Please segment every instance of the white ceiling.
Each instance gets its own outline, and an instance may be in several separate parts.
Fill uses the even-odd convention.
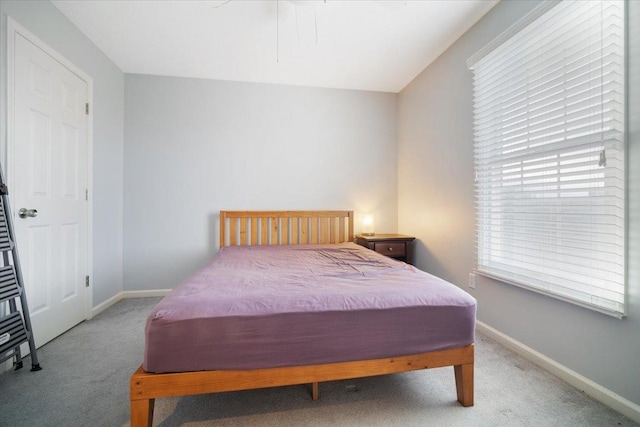
[[[137,0],[51,0],[54,5],[126,73],[132,73],[299,85],[391,92],[398,92],[499,1],[495,0],[219,0],[212,1],[162,0],[149,1]]]

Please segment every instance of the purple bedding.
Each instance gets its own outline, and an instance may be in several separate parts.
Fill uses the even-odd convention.
[[[405,264],[391,259],[352,243],[326,245],[268,246],[242,246],[224,247],[205,268],[176,288],[157,305],[147,319],[144,362],[144,369],[149,372],[177,372],[224,369],[250,369],[327,363],[399,356],[463,346],[474,342],[476,300],[457,286]]]

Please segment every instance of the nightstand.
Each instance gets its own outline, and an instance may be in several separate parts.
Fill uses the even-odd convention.
[[[415,237],[397,234],[376,234],[371,236],[358,234],[355,239],[355,243],[375,251],[383,255],[394,258],[412,265],[412,243]]]

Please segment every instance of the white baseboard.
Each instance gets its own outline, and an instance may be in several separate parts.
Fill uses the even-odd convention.
[[[636,422],[640,423],[640,406],[585,377],[561,364],[482,322],[477,321],[477,330],[482,333],[490,337],[561,379],[583,392]]]
[[[123,292],[120,292],[107,300],[98,305],[93,307],[92,312],[92,318],[99,314],[105,310],[118,302],[122,299],[122,296]]]
[[[166,289],[164,290],[152,290],[130,291],[123,291],[117,294],[100,304],[96,306],[92,309],[92,318],[100,313],[118,302],[123,299],[133,298],[156,297],[162,297],[166,295],[170,292],[170,289]]]

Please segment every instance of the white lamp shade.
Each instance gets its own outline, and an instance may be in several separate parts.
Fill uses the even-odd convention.
[[[374,235],[374,219],[372,215],[366,215],[363,217],[362,224],[362,234],[365,235]]]

